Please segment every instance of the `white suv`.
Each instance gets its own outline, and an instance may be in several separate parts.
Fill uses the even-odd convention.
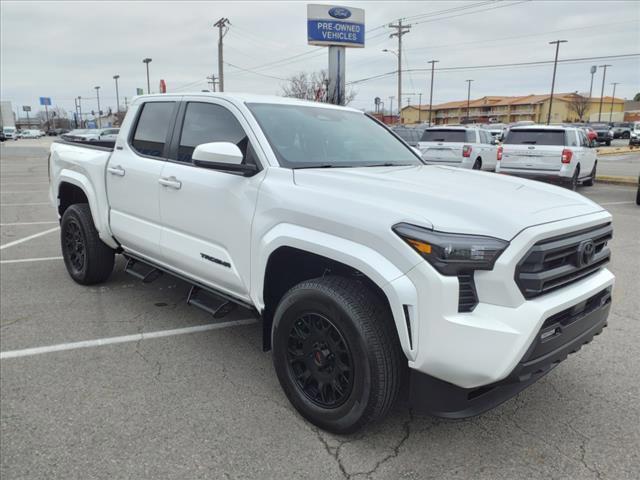
[[[495,170],[496,166],[497,150],[496,142],[489,131],[478,127],[455,126],[455,127],[446,126],[426,129],[418,146],[424,159],[427,164],[452,166],[478,170]]]
[[[596,175],[597,160],[596,155],[596,149],[592,148],[582,128],[559,126],[533,125],[524,127],[515,127],[509,130],[502,145],[498,149],[498,165],[495,172],[530,178],[545,179],[568,184],[574,191],[580,181],[585,186],[592,186]]]

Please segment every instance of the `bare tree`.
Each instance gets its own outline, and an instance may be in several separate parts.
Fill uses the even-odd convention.
[[[307,72],[301,72],[289,78],[286,84],[281,86],[281,94],[286,97],[290,97],[321,102],[328,102],[328,91],[329,79],[326,70],[320,70],[322,71],[309,73]],[[345,100],[344,104],[346,105],[353,101],[357,93],[352,88],[348,88],[345,94]]]
[[[583,121],[583,118],[589,109],[590,103],[590,97],[576,93],[572,94],[570,99],[568,102],[568,107],[569,111],[574,112],[578,117],[580,121]]]

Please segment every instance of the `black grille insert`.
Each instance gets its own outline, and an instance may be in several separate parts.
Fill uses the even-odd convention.
[[[472,312],[478,302],[473,275],[473,271],[469,273],[462,273],[458,274],[459,286],[459,297],[458,312]]]
[[[598,226],[543,240],[536,243],[518,265],[516,271],[516,282],[526,299],[530,299],[564,286],[594,273],[604,266],[610,260],[610,251],[606,243],[612,238],[612,227],[609,222]]]

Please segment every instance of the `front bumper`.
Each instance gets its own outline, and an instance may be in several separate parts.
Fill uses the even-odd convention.
[[[507,377],[503,380],[476,388],[462,388],[431,376],[412,370],[410,380],[410,403],[415,410],[446,418],[463,418],[476,415],[499,405],[537,381],[554,368],[570,354],[578,351],[583,345],[588,343],[606,327],[611,303],[611,288],[609,287],[587,299],[546,319],[523,357]]]

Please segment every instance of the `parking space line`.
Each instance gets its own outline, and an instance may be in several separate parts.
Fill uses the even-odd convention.
[[[14,246],[45,235],[53,232],[59,230],[60,227],[56,226],[54,228],[41,232],[22,238],[5,244],[0,246],[0,250]]]
[[[55,257],[50,257],[32,258],[20,259],[6,260],[2,260],[1,259],[0,264],[5,264],[24,263],[33,262],[46,261],[61,260],[64,258],[61,256],[57,256]]]
[[[633,204],[636,202],[628,201],[622,201],[618,202],[607,202],[599,204],[602,206],[617,205],[631,204]]]
[[[0,207],[13,206],[27,206],[46,205],[50,205],[50,202],[37,202],[35,203],[2,203],[1,202]]]
[[[48,346],[0,352],[0,360],[5,360],[11,358],[16,358],[63,351],[103,346],[122,343],[137,342],[143,340],[181,335],[252,324],[258,321],[255,319],[244,319],[226,322],[174,329],[128,335],[77,342],[60,344]]]
[[[0,192],[1,194],[20,193],[47,193],[48,191],[47,189],[43,190],[5,190],[0,188]]]
[[[0,183],[0,187],[18,185],[48,185],[49,183],[50,182],[43,181],[41,182],[18,182]]]
[[[31,225],[52,224],[57,224],[60,222],[56,221],[36,221],[34,222],[22,222],[4,223],[0,223],[0,226],[16,226]]]

